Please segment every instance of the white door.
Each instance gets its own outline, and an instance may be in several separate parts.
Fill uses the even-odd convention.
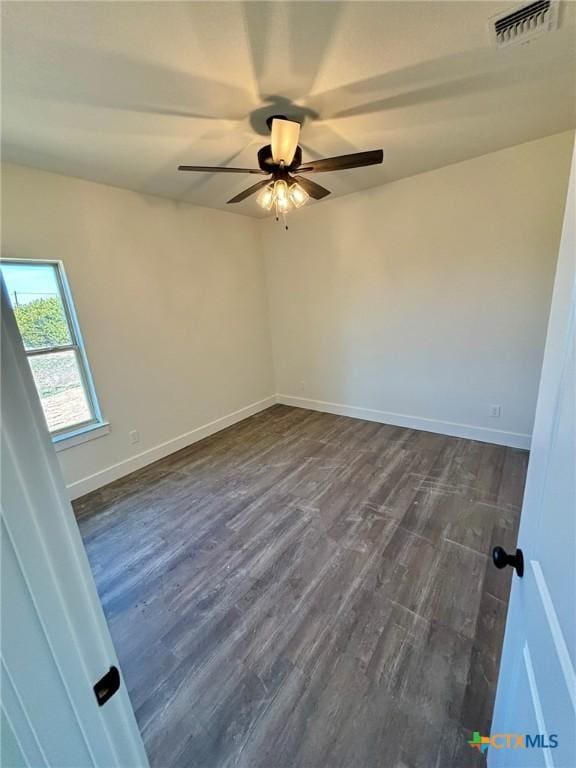
[[[576,643],[576,373],[575,350],[576,170],[573,156],[568,196],[545,351],[518,543],[524,557],[525,571],[523,578],[514,575],[490,743],[487,749],[488,765],[492,768],[507,766],[522,768],[576,768],[576,678],[575,673]]]
[[[1,673],[0,766],[7,768],[50,766],[54,768],[142,768],[149,765],[123,681],[113,696],[100,706],[92,686],[114,666],[118,669],[118,663],[44,418],[5,289],[2,282],[1,379]]]

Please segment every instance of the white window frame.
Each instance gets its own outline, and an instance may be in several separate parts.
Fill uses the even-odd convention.
[[[0,263],[8,265],[24,265],[28,266],[41,265],[48,265],[54,268],[63,307],[71,339],[70,344],[28,350],[24,350],[27,358],[65,351],[73,351],[76,356],[79,371],[91,416],[87,421],[49,432],[57,452],[109,433],[109,423],[103,418],[96,392],[93,379],[70,288],[65,271],[63,262],[59,260],[2,258]]]

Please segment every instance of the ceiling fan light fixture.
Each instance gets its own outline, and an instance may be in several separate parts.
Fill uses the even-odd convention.
[[[274,182],[274,195],[277,203],[284,202],[288,203],[288,186],[285,180],[279,179]]]
[[[305,189],[299,184],[296,182],[290,186],[289,193],[289,197],[291,201],[295,208],[299,208],[305,204],[308,200],[309,196]]]
[[[283,162],[286,167],[292,163],[298,144],[301,125],[298,122],[277,116],[272,118],[271,131],[271,146],[273,159],[275,163],[279,165]]]
[[[274,188],[272,183],[261,190],[257,197],[257,202],[259,206],[266,210],[271,210],[274,204],[275,199]]]
[[[284,213],[288,212],[290,206],[290,202],[288,197],[282,197],[276,199],[276,208],[278,213]]]
[[[261,147],[257,152],[258,168],[243,168],[223,166],[201,166],[179,165],[177,170],[205,173],[234,173],[264,175],[268,177],[235,194],[227,203],[232,204],[240,203],[253,195],[257,195],[257,204],[266,211],[274,209],[277,221],[282,215],[286,229],[286,214],[292,207],[297,209],[303,206],[310,199],[321,200],[330,194],[329,190],[309,178],[308,174],[338,171],[380,164],[383,160],[383,149],[359,152],[302,163],[302,149],[298,144],[301,126],[298,122],[281,115],[273,115],[268,118],[266,123],[271,132],[270,144]],[[556,2],[556,0],[537,0],[537,2]]]

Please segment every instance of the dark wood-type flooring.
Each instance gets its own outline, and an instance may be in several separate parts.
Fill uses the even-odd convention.
[[[282,406],[276,406],[74,502],[97,585],[152,766],[162,768],[464,768],[484,764],[485,759],[465,743],[472,730],[489,731],[511,573],[496,571],[488,557],[495,543],[514,549],[528,453],[523,451]]]

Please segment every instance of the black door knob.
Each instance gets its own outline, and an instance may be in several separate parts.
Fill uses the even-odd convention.
[[[524,562],[522,550],[517,549],[515,555],[510,555],[501,547],[498,546],[493,549],[492,554],[493,564],[499,569],[505,568],[507,565],[513,567],[519,577],[523,577],[524,569]]]

